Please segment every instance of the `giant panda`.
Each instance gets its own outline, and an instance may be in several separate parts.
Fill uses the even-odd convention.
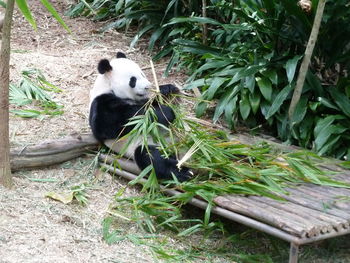
[[[99,73],[90,92],[90,104],[89,123],[93,134],[97,140],[116,152],[120,151],[125,142],[117,140],[131,131],[134,126],[125,126],[131,117],[143,114],[145,104],[150,100],[150,90],[151,84],[146,77],[139,66],[134,62],[126,57],[124,53],[118,52],[113,60],[104,59],[100,60],[97,67]],[[156,145],[148,145],[148,151],[138,143],[134,143],[128,147],[125,155],[134,159],[136,163],[141,170],[152,164],[155,172],[158,179],[172,179],[174,174],[178,181],[182,182],[189,179],[191,175],[191,171],[186,167],[179,169],[177,168],[178,160],[172,157],[166,158],[162,156]],[[158,122],[166,126],[174,121],[175,117],[173,110],[168,106],[160,104],[157,102],[152,105],[156,114]],[[162,96],[168,96],[179,91],[174,85],[168,84],[159,86]]]

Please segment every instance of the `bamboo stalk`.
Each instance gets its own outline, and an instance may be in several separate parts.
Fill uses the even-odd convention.
[[[158,82],[157,77],[155,70],[154,65],[152,60],[150,60],[150,62],[153,78],[154,78],[155,86],[157,93],[160,93],[160,90]]]
[[[315,44],[316,43],[322,18],[326,0],[319,0],[314,20],[312,29],[307,45],[302,63],[300,67],[296,85],[290,105],[288,115],[291,122],[296,106],[300,99],[305,80],[311,59]]]

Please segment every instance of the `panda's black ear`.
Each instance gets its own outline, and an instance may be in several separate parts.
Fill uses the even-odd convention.
[[[101,74],[103,74],[112,70],[112,66],[110,65],[109,60],[105,59],[102,59],[98,64],[98,72]]]
[[[122,52],[117,52],[116,57],[119,58],[126,58],[126,55]]]

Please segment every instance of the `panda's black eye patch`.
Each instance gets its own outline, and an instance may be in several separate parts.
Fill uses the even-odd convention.
[[[131,88],[135,88],[137,79],[135,78],[137,77],[132,76],[129,81],[129,85]]]

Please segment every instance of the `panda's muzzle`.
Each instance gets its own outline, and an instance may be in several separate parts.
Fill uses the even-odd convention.
[[[140,99],[144,99],[149,97],[149,94],[147,93],[136,93],[135,95]]]

